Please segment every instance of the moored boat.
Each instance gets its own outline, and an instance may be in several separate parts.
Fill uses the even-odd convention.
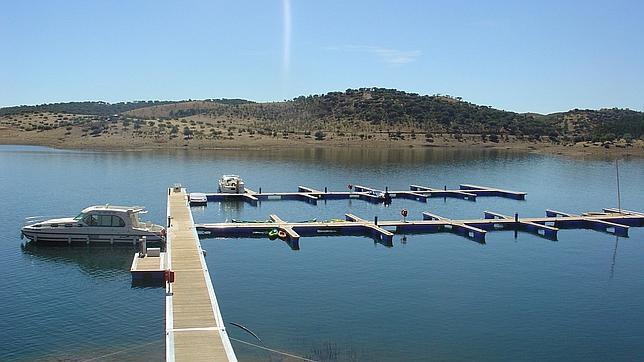
[[[32,220],[21,229],[21,234],[31,241],[46,242],[81,242],[128,243],[136,243],[145,236],[147,242],[165,242],[165,227],[140,220],[139,215],[148,212],[141,206],[115,206],[107,204],[89,207],[85,209],[76,217],[60,218],[45,220]]]
[[[236,175],[223,175],[219,180],[219,193],[225,193],[240,194],[245,192],[245,185],[243,181],[240,176]]]
[[[191,206],[202,206],[207,205],[207,195],[204,193],[190,193],[189,196],[189,202]]]

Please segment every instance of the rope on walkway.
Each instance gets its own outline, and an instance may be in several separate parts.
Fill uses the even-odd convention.
[[[317,361],[303,357],[276,350],[266,347],[252,343],[238,339],[231,337],[228,339],[232,340],[245,344],[262,349],[278,354],[310,362],[317,362]]]

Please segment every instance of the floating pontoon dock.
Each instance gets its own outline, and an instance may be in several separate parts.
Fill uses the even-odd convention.
[[[301,222],[288,222],[275,215],[270,215],[270,221],[225,223],[194,224],[186,190],[179,185],[168,190],[167,205],[167,237],[165,253],[157,249],[146,249],[145,256],[135,255],[131,269],[133,278],[158,277],[162,273],[166,288],[166,361],[237,361],[224,325],[197,232],[212,237],[267,237],[270,231],[279,230],[283,232],[285,240],[292,249],[299,250],[299,237],[337,235],[366,235],[386,246],[392,247],[394,234],[453,232],[484,244],[487,231],[503,229],[526,231],[556,241],[558,230],[566,228],[592,229],[627,237],[630,226],[644,226],[644,213],[611,208],[598,212],[586,213],[579,215],[553,210],[546,210],[546,217],[520,218],[518,214],[508,216],[486,210],[483,219],[454,220],[423,211],[423,220],[378,221],[376,216],[372,222],[351,214],[345,214],[345,220]],[[257,193],[250,191],[243,194],[207,194],[208,201],[222,201],[227,198],[243,199],[255,203],[262,200],[283,199],[294,199],[315,203],[319,200],[359,198],[374,202],[381,202],[378,194],[384,191],[356,185],[353,192],[324,192],[300,185],[298,193]],[[409,191],[385,191],[393,198],[407,198],[426,202],[428,197],[455,197],[473,200],[478,196],[495,196],[523,200],[526,193],[472,185],[462,184],[459,190],[436,189],[412,184]]]
[[[386,245],[392,246],[393,234],[452,232],[459,234],[484,244],[487,231],[505,229],[527,231],[552,240],[556,240],[559,229],[583,228],[596,230],[627,237],[629,226],[644,226],[644,214],[639,212],[611,209],[604,209],[604,211],[577,215],[551,210],[546,210],[546,217],[521,218],[516,214],[512,217],[486,210],[483,219],[453,220],[427,212],[423,212],[423,220],[405,221],[368,221],[351,214],[345,214],[346,221],[311,222],[291,223],[284,221],[275,215],[270,216],[272,222],[258,223],[229,223],[195,224],[197,230],[211,237],[263,237],[272,229],[283,230],[287,235],[286,240],[293,249],[298,250],[300,236],[351,235],[367,235]]]
[[[195,228],[185,189],[175,186],[168,192],[168,201],[167,268],[173,271],[174,282],[166,284],[166,361],[233,361],[237,360],[225,328],[203,253]]]
[[[448,190],[446,185],[443,189],[439,189],[416,185],[410,185],[410,190],[396,191],[390,191],[387,187],[383,190],[359,185],[352,186],[352,191],[328,191],[326,187],[323,191],[305,186],[298,186],[298,192],[262,192],[260,187],[259,192],[246,188],[245,192],[240,194],[222,193],[205,193],[208,202],[219,202],[229,200],[245,201],[255,206],[261,201],[282,200],[296,200],[314,204],[321,200],[359,199],[375,203],[385,202],[383,197],[386,193],[392,199],[400,198],[426,202],[428,198],[440,197],[445,198],[458,198],[473,201],[479,196],[490,196],[508,198],[525,201],[526,193],[476,185],[461,184],[457,190]]]
[[[166,266],[167,258],[165,252],[151,253],[147,253],[143,254],[140,252],[135,254],[130,270],[132,277],[133,284],[139,283],[144,284],[148,283],[159,286],[164,279],[164,274],[168,267]]]

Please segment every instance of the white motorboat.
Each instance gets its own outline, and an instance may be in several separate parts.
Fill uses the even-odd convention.
[[[219,180],[219,193],[225,193],[240,194],[245,192],[245,188],[244,181],[237,175],[223,175]]]
[[[189,196],[189,202],[191,206],[202,206],[207,205],[207,195],[204,193],[190,193]]]
[[[144,235],[147,242],[165,242],[165,227],[139,220],[139,214],[146,213],[145,208],[137,206],[116,206],[108,205],[92,206],[85,209],[76,217],[62,218],[43,220],[32,220],[20,230],[22,235],[32,241],[65,241],[69,243],[80,241],[85,242],[130,243],[137,243]]]

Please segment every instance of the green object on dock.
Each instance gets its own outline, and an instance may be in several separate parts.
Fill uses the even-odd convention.
[[[270,240],[274,240],[278,237],[278,233],[279,233],[277,229],[273,229],[268,232],[268,236]]]

